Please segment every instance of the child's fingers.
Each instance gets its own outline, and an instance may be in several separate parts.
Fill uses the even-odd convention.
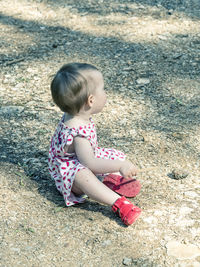
[[[130,168],[130,169],[124,172],[122,170],[121,174],[125,179],[132,178],[137,175],[137,170],[134,166],[134,168]]]
[[[135,168],[133,171],[132,169],[131,175],[132,177],[137,175],[137,170]]]
[[[135,171],[132,171],[128,173],[125,178],[132,178],[137,175]]]

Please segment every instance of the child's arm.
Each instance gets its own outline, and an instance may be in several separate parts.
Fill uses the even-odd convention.
[[[82,164],[96,174],[105,173],[121,172],[119,173],[126,178],[132,177],[136,175],[137,171],[135,167],[131,162],[127,161],[114,160],[104,159],[95,158],[93,150],[90,143],[89,142],[86,138],[79,137],[75,137],[74,142],[74,146],[75,152],[81,164]]]

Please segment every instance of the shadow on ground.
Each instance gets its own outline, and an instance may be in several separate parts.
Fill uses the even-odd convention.
[[[97,1],[99,0],[91,1],[85,0],[80,2],[71,0],[66,1],[60,0],[55,2],[55,1],[50,0],[47,2],[53,6],[62,7],[67,6],[78,11],[81,14],[90,14],[107,15],[111,13],[131,14],[137,16],[140,9],[149,9],[153,7],[158,7],[166,9],[166,13],[170,14],[175,11],[180,12],[188,16],[196,17],[200,17],[200,4],[198,0],[185,0],[181,1],[172,0],[174,1],[158,0],[154,1],[150,0],[126,0],[108,1],[110,2],[104,1]]]

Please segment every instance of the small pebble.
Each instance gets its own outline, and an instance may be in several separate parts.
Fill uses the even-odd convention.
[[[123,265],[127,266],[131,265],[132,261],[132,259],[130,258],[125,257],[125,259],[124,257],[122,264],[123,262]]]
[[[171,174],[172,178],[177,180],[186,178],[188,175],[188,173],[182,170],[177,169],[173,169]]]
[[[147,78],[141,78],[137,79],[137,84],[140,85],[145,85],[150,83],[150,80]]]
[[[103,247],[111,245],[112,241],[110,240],[104,240],[106,241],[102,242],[102,246],[105,246]]]
[[[9,249],[12,251],[18,253],[20,253],[20,248],[15,248],[13,247]]]

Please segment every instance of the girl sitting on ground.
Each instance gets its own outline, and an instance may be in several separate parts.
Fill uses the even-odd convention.
[[[98,174],[103,174],[119,172],[125,178],[131,178],[137,174],[137,169],[130,161],[126,160],[124,153],[114,149],[102,148],[98,146],[95,126],[93,121],[91,115],[101,112],[106,102],[106,94],[104,90],[104,83],[102,74],[97,68],[92,65],[83,63],[72,63],[63,66],[57,73],[51,83],[51,91],[53,100],[58,107],[64,112],[64,114],[52,138],[49,154],[49,170],[52,177],[55,181],[56,187],[63,196],[67,207],[68,206],[84,202],[83,195],[86,195],[92,199],[101,203],[111,206],[113,211],[118,214],[126,225],[132,224],[140,214],[141,210],[124,197],[119,195],[108,187],[97,178]]]

